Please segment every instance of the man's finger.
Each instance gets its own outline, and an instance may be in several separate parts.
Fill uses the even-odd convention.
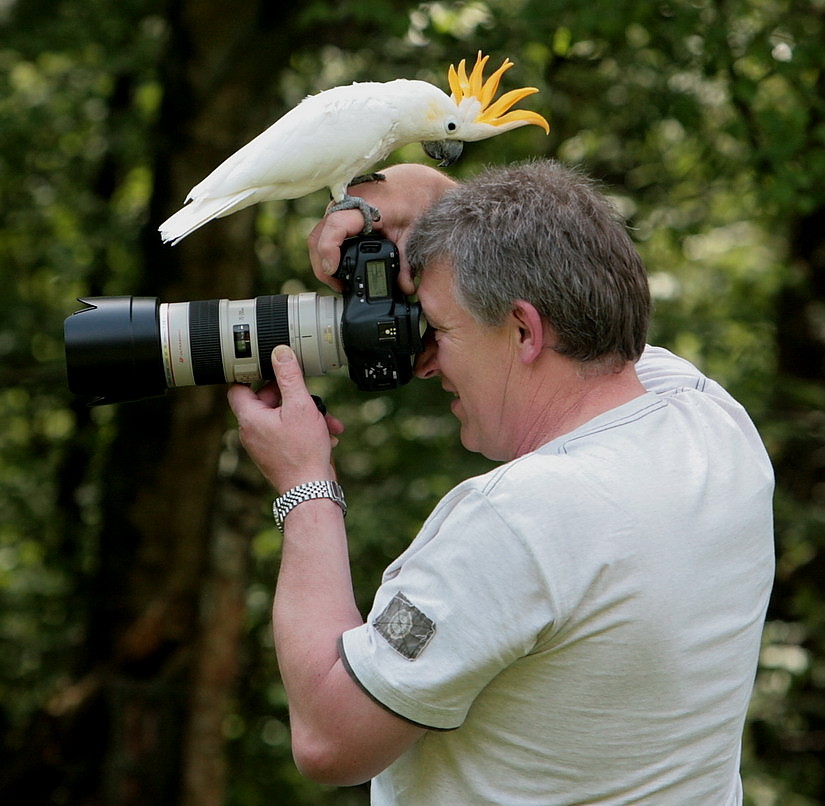
[[[317,278],[340,291],[342,283],[331,278],[337,270],[340,262],[340,245],[346,239],[360,234],[363,229],[363,217],[358,210],[347,210],[332,213],[318,222],[308,237],[308,249],[313,270]]]
[[[236,415],[250,406],[258,404],[259,400],[256,394],[247,386],[239,384],[234,384],[229,387],[227,394],[230,406]]]
[[[281,344],[275,347],[272,354],[272,363],[276,381],[281,394],[282,405],[287,406],[292,401],[302,398],[306,398],[308,394],[302,371],[294,352],[288,345]]]

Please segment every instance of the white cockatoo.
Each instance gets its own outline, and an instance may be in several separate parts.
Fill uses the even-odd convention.
[[[510,109],[523,98],[538,91],[532,87],[513,90],[494,100],[503,73],[514,65],[508,59],[484,82],[483,71],[489,57],[480,52],[469,76],[463,59],[457,69],[450,65],[448,77],[451,96],[426,81],[401,79],[384,83],[372,82],[336,87],[308,97],[226,160],[190,191],[184,206],[158,227],[163,241],[175,243],[214,218],[225,216],[259,202],[300,197],[327,186],[333,199],[329,210],[358,208],[364,216],[366,233],[381,213],[346,191],[356,181],[381,175],[363,176],[366,171],[401,146],[420,141],[427,154],[446,166],[458,160],[465,142],[482,140],[527,124],[538,125],[549,133],[549,123],[540,115],[531,111]]]

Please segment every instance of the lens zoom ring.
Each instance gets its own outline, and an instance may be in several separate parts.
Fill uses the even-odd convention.
[[[280,344],[289,344],[288,299],[287,293],[278,295],[260,296],[256,299],[256,320],[258,339],[258,351],[261,367],[262,376],[267,379],[272,379],[274,375],[270,358],[273,348]]]
[[[219,313],[219,299],[189,302],[189,333],[194,381],[196,385],[220,384],[226,382],[221,351]]]

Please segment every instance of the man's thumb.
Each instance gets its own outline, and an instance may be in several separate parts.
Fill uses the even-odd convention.
[[[275,347],[272,354],[272,360],[273,368],[282,396],[289,394],[289,390],[295,385],[296,381],[303,381],[303,376],[301,370],[294,352],[288,345],[280,344]]]

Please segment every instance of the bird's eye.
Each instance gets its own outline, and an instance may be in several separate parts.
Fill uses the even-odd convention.
[[[446,126],[446,130],[449,132],[454,132],[458,128],[457,123],[453,121],[449,121]]]

